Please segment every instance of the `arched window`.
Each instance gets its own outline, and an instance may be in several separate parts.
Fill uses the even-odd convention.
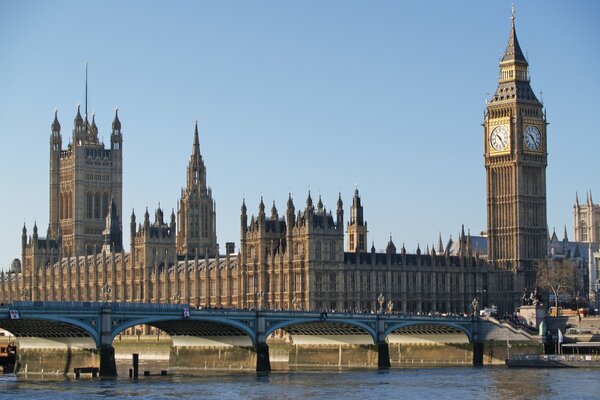
[[[66,214],[66,218],[72,218],[72,203],[71,198],[72,200],[71,192],[67,192],[66,195],[66,203],[67,209]]]
[[[98,219],[99,217],[100,219],[101,204],[101,200],[100,193],[95,193],[94,200],[94,218]]]
[[[88,192],[86,196],[86,214],[87,218],[93,218],[93,196],[91,192]]]
[[[106,193],[104,193],[102,197],[102,211],[101,218],[105,218],[108,213],[108,208],[109,206],[108,201],[109,203],[108,194]]]
[[[329,259],[332,261],[334,261],[336,257],[336,252],[335,241],[331,241],[330,243],[330,247],[329,252],[330,250]]]
[[[320,241],[316,241],[315,246],[315,259],[317,260],[321,260],[321,243]]]

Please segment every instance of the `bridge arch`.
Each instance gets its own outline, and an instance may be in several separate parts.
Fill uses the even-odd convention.
[[[315,324],[321,325],[326,330],[337,324],[339,330],[343,330],[346,328],[363,331],[370,336],[375,344],[377,340],[377,333],[374,328],[363,322],[359,321],[343,319],[329,319],[321,317],[316,318],[308,318],[301,320],[288,320],[278,321],[265,330],[265,337],[267,337],[279,329],[289,331],[289,328],[293,326],[298,326],[301,330],[303,327],[315,326]]]
[[[95,326],[90,325],[90,321],[93,325],[100,322],[95,318],[89,318],[88,321],[61,316],[56,316],[39,314],[29,315],[27,319],[0,319],[0,328],[7,330],[17,338],[24,337],[56,338],[61,337],[85,337],[86,335],[93,340],[96,346],[100,346],[100,336]]]
[[[177,336],[177,332],[183,335],[187,333],[192,337],[195,333],[201,336],[202,332],[217,332],[232,336],[244,334],[248,336],[252,342],[253,346],[256,345],[256,336],[252,328],[243,322],[227,318],[223,318],[206,316],[196,316],[192,315],[188,318],[182,320],[181,317],[167,316],[157,316],[137,318],[124,321],[114,327],[111,332],[111,340],[127,329],[139,325],[148,325],[159,328],[172,336]],[[199,324],[204,323],[204,325]]]
[[[431,326],[441,328],[448,328],[456,330],[461,332],[466,335],[469,342],[473,342],[473,332],[469,329],[463,325],[455,322],[449,321],[433,321],[429,320],[427,321],[405,321],[393,324],[389,324],[385,330],[383,336],[382,340],[385,340],[391,334],[400,329],[405,328],[415,327],[422,326]]]

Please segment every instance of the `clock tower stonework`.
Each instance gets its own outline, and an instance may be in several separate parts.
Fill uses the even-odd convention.
[[[547,250],[546,180],[547,153],[546,118],[542,104],[531,89],[527,61],[518,43],[513,12],[511,29],[506,50],[500,62],[498,86],[493,98],[487,103],[484,121],[484,152],[487,192],[487,210],[488,260],[494,267],[515,272],[514,279],[506,284],[512,286],[515,302],[525,288],[533,289],[535,284],[535,261],[546,258]]]

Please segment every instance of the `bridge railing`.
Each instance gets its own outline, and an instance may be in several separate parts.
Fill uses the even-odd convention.
[[[175,311],[180,312],[186,307],[192,315],[238,315],[242,314],[249,315],[259,314],[266,317],[274,317],[287,316],[313,318],[329,318],[372,319],[383,318],[387,320],[396,320],[401,321],[405,320],[426,322],[431,321],[470,321],[473,317],[456,315],[429,315],[390,313],[381,314],[368,312],[335,312],[296,310],[270,310],[266,309],[256,310],[229,308],[198,308],[192,307],[188,304],[156,303],[126,302],[90,302],[82,301],[78,302],[44,301],[15,301],[12,305],[4,305],[4,309],[16,308],[20,309],[39,310],[49,309],[58,310],[78,310],[83,311],[90,309],[109,308],[116,311],[127,311],[162,312]]]
[[[84,310],[88,309],[109,308],[117,310],[140,310],[149,311],[153,310],[164,311],[178,311],[185,307],[189,307],[188,305],[182,304],[140,303],[116,302],[78,302],[44,301],[16,301],[10,306],[20,309],[40,309],[51,308],[55,310],[71,310],[75,309]]]

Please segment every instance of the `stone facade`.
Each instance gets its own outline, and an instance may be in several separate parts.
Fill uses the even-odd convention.
[[[86,114],[82,119],[79,107],[74,121],[72,135],[72,142],[63,150],[60,124],[56,113],[51,127],[50,146],[50,220],[48,234],[48,239],[54,239],[59,244],[62,256],[69,256],[93,254],[103,243],[104,218],[106,217],[112,198],[115,202],[118,214],[122,216],[122,143],[121,124],[116,111],[112,127],[110,146],[109,150],[98,140],[98,128],[93,114],[91,125]]]

